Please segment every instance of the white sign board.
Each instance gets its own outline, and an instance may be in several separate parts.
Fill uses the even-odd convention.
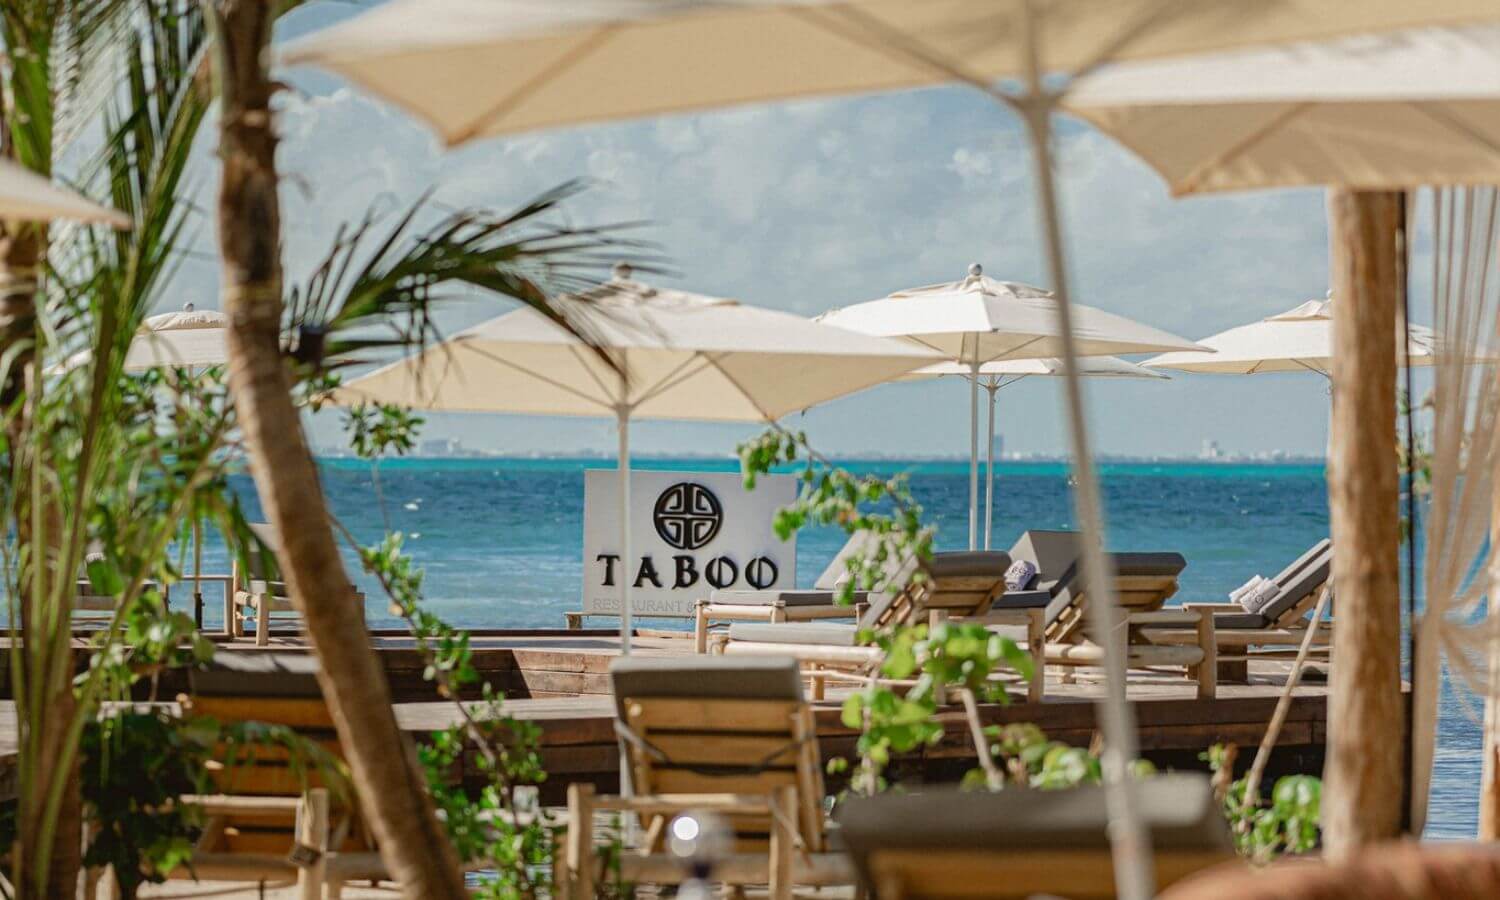
[[[595,614],[619,615],[622,578],[631,577],[632,613],[637,616],[690,617],[696,601],[717,589],[792,589],[795,585],[795,535],[783,543],[772,530],[775,511],[795,500],[798,479],[791,475],[760,476],[754,491],[745,491],[740,474],[631,471],[631,523],[632,561],[622,561],[619,527],[618,471],[589,469],[585,474],[583,612]]]

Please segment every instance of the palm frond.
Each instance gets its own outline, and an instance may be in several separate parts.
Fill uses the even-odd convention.
[[[527,304],[597,350],[590,325],[551,301],[560,294],[577,292],[596,285],[609,266],[625,257],[649,272],[657,265],[649,244],[626,237],[634,222],[587,229],[567,227],[549,221],[562,203],[585,188],[584,182],[570,180],[503,216],[475,210],[449,211],[431,227],[419,231],[416,221],[433,206],[428,195],[417,201],[387,227],[381,228],[373,211],[352,227],[340,228],[328,253],[304,283],[287,293],[288,352],[307,367],[307,375],[322,375],[393,353],[417,350],[441,338],[433,313],[442,302],[457,297],[466,289]]]

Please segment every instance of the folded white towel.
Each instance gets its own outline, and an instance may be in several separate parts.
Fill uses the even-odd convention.
[[[1231,602],[1239,603],[1262,583],[1266,581],[1261,575],[1255,575],[1248,581],[1237,589],[1231,591],[1228,596]]]
[[[1280,587],[1276,582],[1269,580],[1262,580],[1249,594],[1241,598],[1240,604],[1247,612],[1255,614],[1261,613],[1280,593]]]
[[[1015,560],[1008,569],[1005,575],[1006,588],[1010,591],[1020,591],[1029,589],[1035,580],[1038,573],[1037,567],[1033,562],[1026,560]]]

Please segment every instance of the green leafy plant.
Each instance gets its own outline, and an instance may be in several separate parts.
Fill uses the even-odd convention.
[[[1200,756],[1209,766],[1221,788],[1222,805],[1239,853],[1257,863],[1266,863],[1285,853],[1309,853],[1320,844],[1321,780],[1313,775],[1290,775],[1279,778],[1272,788],[1269,805],[1262,806],[1261,796],[1246,796],[1247,779],[1231,780],[1235,749],[1232,745],[1215,744]]]
[[[83,862],[90,867],[111,866],[121,898],[134,898],[142,883],[161,883],[170,871],[190,861],[194,839],[203,822],[200,808],[180,801],[181,796],[207,791],[206,767],[217,730],[181,720],[163,710],[124,712],[98,720],[83,731],[81,776],[86,809],[93,824]]]
[[[1031,658],[1012,640],[977,624],[943,623],[929,629],[927,624],[887,626],[878,633],[866,631],[859,638],[882,649],[881,675],[847,698],[841,714],[844,725],[862,732],[855,747],[860,758],[851,776],[852,790],[869,795],[889,786],[884,774],[893,756],[939,743],[946,732],[936,717],[940,701],[951,689],[961,697],[981,765],[975,779],[1000,787],[984,742],[977,702],[1009,702],[1009,695],[996,676],[1009,669],[1025,680],[1042,675],[1033,671]],[[838,602],[850,604],[856,591],[897,592],[925,576],[916,561],[930,559],[934,529],[922,523],[922,508],[912,496],[906,476],[855,475],[815,452],[805,434],[774,426],[738,447],[745,487],[753,490],[758,478],[780,467],[800,467],[798,495],[792,504],[778,510],[773,525],[783,540],[807,525],[840,527],[850,535],[862,532],[869,536],[847,559],[849,577],[841,582]]]

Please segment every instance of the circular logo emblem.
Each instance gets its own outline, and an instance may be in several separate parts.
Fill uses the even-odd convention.
[[[681,550],[696,550],[708,544],[718,533],[723,521],[723,509],[717,497],[705,486],[690,482],[682,482],[670,486],[659,495],[653,510],[653,523],[658,534],[668,545]]]

